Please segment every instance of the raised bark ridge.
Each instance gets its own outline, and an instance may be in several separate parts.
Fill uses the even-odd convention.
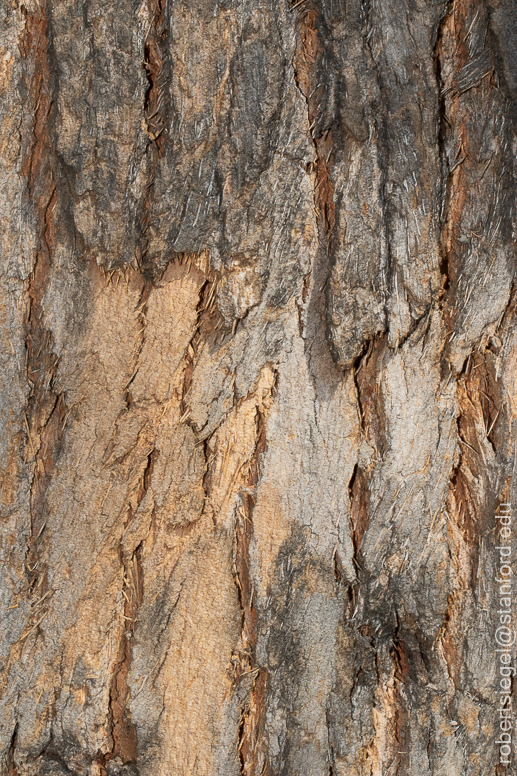
[[[141,1],[7,0],[0,12],[0,279],[2,452],[1,493],[0,770],[11,776],[292,776],[483,775],[498,772],[496,694],[494,675],[494,513],[501,497],[517,503],[514,476],[517,355],[514,276],[517,12],[511,0],[370,0]]]

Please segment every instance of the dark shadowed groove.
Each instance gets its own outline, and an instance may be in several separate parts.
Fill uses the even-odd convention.
[[[261,776],[267,764],[259,771],[262,739],[265,710],[265,702],[268,684],[268,670],[257,664],[256,653],[258,614],[254,602],[254,587],[250,569],[250,542],[253,530],[253,513],[256,499],[255,494],[261,478],[262,461],[267,448],[265,419],[261,411],[257,407],[256,414],[256,434],[255,449],[247,467],[248,473],[241,495],[242,507],[238,509],[239,516],[236,523],[235,551],[235,579],[238,590],[242,617],[241,651],[238,657],[234,674],[234,683],[238,684],[245,675],[252,674],[253,678],[251,689],[241,712],[238,749],[243,776]]]
[[[446,137],[448,120],[446,114],[446,105],[444,93],[444,82],[442,76],[442,37],[449,16],[453,11],[453,0],[449,0],[447,7],[438,27],[433,53],[437,87],[439,94],[439,120],[438,143],[442,180],[442,199],[440,211],[440,231],[441,235],[440,246],[441,259],[440,268],[442,276],[442,289],[439,295],[440,305],[442,298],[450,288],[450,258],[443,239],[446,211],[450,205],[449,200],[450,193],[449,180],[450,172],[446,150]]]
[[[26,97],[28,114],[33,117],[29,132],[22,136],[22,171],[27,179],[27,204],[34,217],[36,236],[36,253],[28,287],[28,329],[26,337],[27,361],[27,379],[30,391],[25,417],[27,434],[26,459],[33,461],[34,471],[31,492],[31,529],[26,558],[26,568],[30,590],[39,599],[47,592],[45,566],[40,555],[46,521],[46,492],[61,448],[66,412],[65,396],[54,392],[54,381],[59,360],[53,351],[53,338],[44,321],[43,299],[47,287],[56,241],[54,214],[57,198],[56,188],[57,164],[54,148],[53,125],[54,112],[53,91],[53,79],[49,69],[48,53],[49,42],[45,7],[32,14],[22,5],[25,26],[19,44],[24,63],[23,85]]]
[[[15,757],[17,737],[18,723],[16,723],[12,734],[6,758],[6,765],[7,771],[6,776],[18,776],[18,770],[15,761]]]
[[[141,557],[142,551],[142,542],[133,550],[127,553],[121,544],[119,551],[122,574],[124,605],[123,614],[124,624],[119,645],[118,656],[112,672],[109,696],[108,719],[111,732],[111,749],[99,757],[97,761],[105,773],[111,759],[127,764],[137,763],[137,734],[128,705],[130,690],[128,679],[132,658],[132,645],[139,609],[144,593],[144,583]],[[129,527],[139,506],[143,500],[149,488],[156,459],[159,455],[159,451],[153,448],[147,457],[147,461],[136,496],[135,508],[129,507],[125,527]]]
[[[145,277],[153,280],[161,274],[171,257],[157,257],[148,255],[149,239],[148,235],[154,200],[154,183],[156,171],[159,161],[163,156],[168,135],[168,91],[165,87],[170,77],[170,70],[168,0],[147,0],[151,21],[144,45],[144,65],[148,86],[145,96],[143,109],[145,129],[148,139],[147,147],[145,151],[147,181],[140,206],[139,223],[141,239],[139,263]]]
[[[306,105],[309,131],[317,162],[307,171],[312,180],[314,206],[317,218],[318,248],[310,274],[304,278],[301,305],[298,305],[300,334],[304,339],[312,379],[319,395],[329,396],[342,377],[332,358],[332,343],[329,337],[326,321],[327,313],[327,291],[334,247],[334,232],[336,215],[334,197],[334,186],[331,176],[333,153],[332,129],[331,124],[320,126],[320,110],[321,90],[318,91],[319,79],[324,77],[323,62],[326,53],[325,42],[321,36],[321,15],[308,4],[291,3],[294,16],[297,45],[292,65],[295,83]],[[305,307],[305,324],[302,323],[301,307]]]

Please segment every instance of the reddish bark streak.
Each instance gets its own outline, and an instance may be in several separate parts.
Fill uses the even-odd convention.
[[[299,26],[298,44],[294,62],[295,77],[297,85],[307,102],[309,126],[316,153],[314,198],[316,210],[327,245],[327,254],[331,254],[335,222],[334,185],[330,177],[330,173],[333,144],[331,129],[321,136],[314,132],[321,103],[324,96],[324,84],[318,84],[322,59],[324,52],[317,29],[318,11],[312,10],[303,14]]]
[[[27,186],[36,226],[36,253],[33,271],[29,279],[29,329],[26,340],[27,354],[27,376],[31,391],[26,412],[28,440],[27,453],[35,459],[35,469],[31,492],[31,511],[32,531],[26,560],[30,586],[41,594],[46,584],[45,568],[39,563],[40,549],[43,540],[47,514],[46,493],[60,451],[66,407],[63,394],[57,397],[52,387],[57,367],[57,359],[52,350],[52,337],[44,322],[43,298],[46,291],[56,241],[54,219],[57,196],[55,185],[55,155],[50,135],[50,129],[53,107],[50,90],[50,79],[47,55],[47,20],[43,10],[31,15],[23,5],[21,11],[25,18],[25,28],[20,40],[20,48],[25,64],[25,84],[29,106],[28,114],[33,116],[32,135],[22,137],[22,172],[27,178]]]

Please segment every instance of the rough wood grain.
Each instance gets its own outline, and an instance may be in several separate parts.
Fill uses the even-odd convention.
[[[12,776],[476,776],[513,772],[499,764],[494,636],[496,608],[494,513],[502,497],[516,504],[517,339],[515,285],[515,169],[517,105],[517,10],[512,0],[192,0],[24,0],[4,0],[0,12],[0,410],[1,491],[0,773]]]

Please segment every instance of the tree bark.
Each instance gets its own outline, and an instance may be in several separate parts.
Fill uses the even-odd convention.
[[[1,472],[0,772],[9,776],[469,776],[515,772],[499,751],[501,679],[494,635],[499,622],[497,510],[516,498],[517,343],[514,246],[517,65],[517,5],[511,0],[114,0],[4,0],[0,10]]]

